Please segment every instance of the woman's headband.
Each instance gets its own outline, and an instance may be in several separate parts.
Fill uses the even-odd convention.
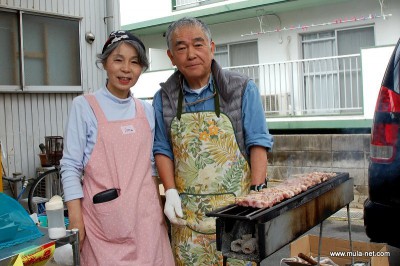
[[[138,38],[129,32],[128,31],[118,30],[119,31],[115,31],[111,32],[108,39],[104,45],[102,51],[102,55],[108,47],[114,43],[125,40],[131,40],[137,42],[143,49],[145,52],[145,47],[142,41]]]

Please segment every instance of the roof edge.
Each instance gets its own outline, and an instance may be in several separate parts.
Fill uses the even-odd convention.
[[[174,21],[181,18],[185,16],[195,17],[199,18],[223,13],[227,13],[250,8],[254,8],[258,6],[263,6],[282,3],[291,2],[300,0],[271,0],[267,1],[263,0],[253,0],[251,1],[243,1],[235,3],[219,5],[220,6],[213,6],[199,10],[187,11],[191,9],[187,9],[179,11],[173,11],[177,13],[172,15],[160,18],[153,19],[140,22],[123,25],[121,28],[124,30],[137,30],[157,26],[168,24],[168,25]]]

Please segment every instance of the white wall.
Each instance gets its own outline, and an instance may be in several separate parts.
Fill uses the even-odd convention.
[[[374,25],[375,29],[376,46],[395,44],[400,34],[400,1],[396,0],[385,1],[386,9],[386,13],[394,14],[385,20],[380,18],[355,22],[343,23],[339,25],[331,25],[312,27],[305,31],[299,30],[292,30],[241,37],[241,35],[260,32],[260,24],[257,17],[236,22],[223,23],[211,26],[214,41],[217,43],[239,42],[249,40],[254,40],[258,38],[259,60],[260,63],[268,63],[299,59],[301,56],[299,47],[300,37],[302,33],[306,33],[327,30],[335,28],[343,28],[354,27],[362,25]],[[281,26],[279,26],[279,20],[274,16],[265,16],[263,20],[263,31],[269,31],[274,30],[279,27],[281,28],[302,25],[310,25],[331,22],[336,19],[367,16],[370,14],[375,14],[380,15],[380,6],[378,1],[374,0],[352,0],[341,4],[327,5],[323,7],[312,8],[279,14],[281,21]],[[231,31],[225,29],[236,29]]]
[[[169,76],[173,74],[175,70],[166,70],[162,71],[157,71],[149,72],[140,76],[137,82],[134,87],[130,88],[136,98],[148,99],[152,98],[157,91],[159,89],[160,89],[159,83],[167,80]]]
[[[172,1],[168,0],[146,0],[141,2],[130,0],[120,0],[121,12],[121,25],[125,25],[144,21],[162,17],[172,15],[172,4],[171,6]]]
[[[374,114],[377,97],[379,92],[381,83],[386,70],[386,67],[388,63],[395,46],[384,46],[386,47],[381,47],[362,49],[361,53],[362,59],[363,85],[364,111],[364,116],[372,119]]]
[[[139,3],[133,0],[120,0],[121,10],[121,25],[124,25],[141,22],[148,20],[160,18],[168,16],[176,15],[185,13],[193,9],[186,9],[175,11],[173,11],[172,2],[171,0],[146,0]],[[195,9],[197,10],[206,9],[238,2],[248,1],[246,0],[226,0],[224,1],[206,5],[201,5]]]
[[[260,31],[260,24],[258,18],[256,17],[250,19],[210,25],[213,39],[216,44],[222,44],[236,42],[242,42],[250,40],[258,40],[259,63],[270,63],[291,60],[295,60],[301,58],[299,45],[300,36],[304,31],[296,30],[282,31],[278,33],[269,33],[250,36],[241,36],[252,32],[255,33]],[[281,20],[281,24],[280,28],[289,27],[293,25],[308,25],[331,22],[337,19],[368,16],[369,14],[380,15],[380,6],[378,1],[374,0],[350,0],[342,3],[278,14]],[[315,27],[310,27],[306,32],[322,31],[339,27],[342,28],[354,27],[364,25],[374,25],[376,45],[378,46],[395,44],[400,34],[400,1],[396,0],[385,0],[385,13],[393,15],[385,20],[381,18],[356,22],[343,23],[339,25],[331,25]],[[166,49],[166,45],[165,38],[161,34],[157,35],[145,36],[140,36],[147,47],[162,49]],[[274,16],[265,16],[263,19],[263,27],[264,31],[275,30],[279,25],[279,20]]]
[[[300,41],[302,33],[307,32],[323,31],[339,27],[342,28],[355,27],[365,25],[374,25],[376,46],[394,45],[400,36],[400,1],[396,0],[385,0],[384,7],[385,14],[393,14],[385,20],[381,18],[356,22],[343,23],[338,25],[330,25],[314,27],[310,27],[307,31],[297,30],[282,31],[278,33],[270,33],[241,37],[246,34],[260,32],[260,24],[257,17],[243,20],[211,25],[212,37],[216,44],[221,44],[237,42],[241,42],[258,39],[258,45],[259,63],[270,63],[301,59]],[[375,0],[352,0],[336,4],[327,5],[322,7],[312,8],[279,14],[281,25],[279,25],[279,19],[275,16],[265,16],[263,19],[263,30],[266,31],[274,30],[278,27],[282,28],[286,27],[288,28],[292,25],[310,25],[331,22],[337,19],[344,19],[354,17],[360,18],[368,16],[369,14],[380,15],[381,12],[379,2]],[[147,47],[159,49],[167,49],[165,38],[159,33],[158,35],[140,36]],[[162,81],[153,82],[147,86],[144,82],[142,87],[150,87]],[[168,60],[167,54],[161,54],[158,56],[164,60]]]
[[[149,71],[158,70],[170,69],[174,67],[173,66],[168,56],[167,55],[167,50],[165,49],[149,48],[148,53],[148,57],[150,65],[149,70]]]

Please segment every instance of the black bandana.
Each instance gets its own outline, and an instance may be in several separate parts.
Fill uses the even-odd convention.
[[[119,31],[115,31],[111,32],[108,39],[104,45],[102,51],[102,55],[108,47],[112,44],[123,40],[131,40],[137,42],[145,51],[145,47],[141,40],[129,32],[128,31],[118,30]]]

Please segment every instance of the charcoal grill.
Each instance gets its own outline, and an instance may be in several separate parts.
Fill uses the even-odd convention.
[[[289,199],[283,201],[272,207],[259,209],[250,207],[245,207],[234,204],[220,208],[206,214],[208,217],[216,217],[217,250],[221,251],[224,259],[224,266],[227,258],[233,258],[260,263],[263,260],[284,246],[288,244],[344,207],[348,207],[350,202],[354,199],[353,182],[348,173],[336,173],[336,176],[326,181],[316,185],[301,193]],[[252,254],[247,254],[231,251],[231,242],[247,234],[252,234],[257,240],[258,250]]]

